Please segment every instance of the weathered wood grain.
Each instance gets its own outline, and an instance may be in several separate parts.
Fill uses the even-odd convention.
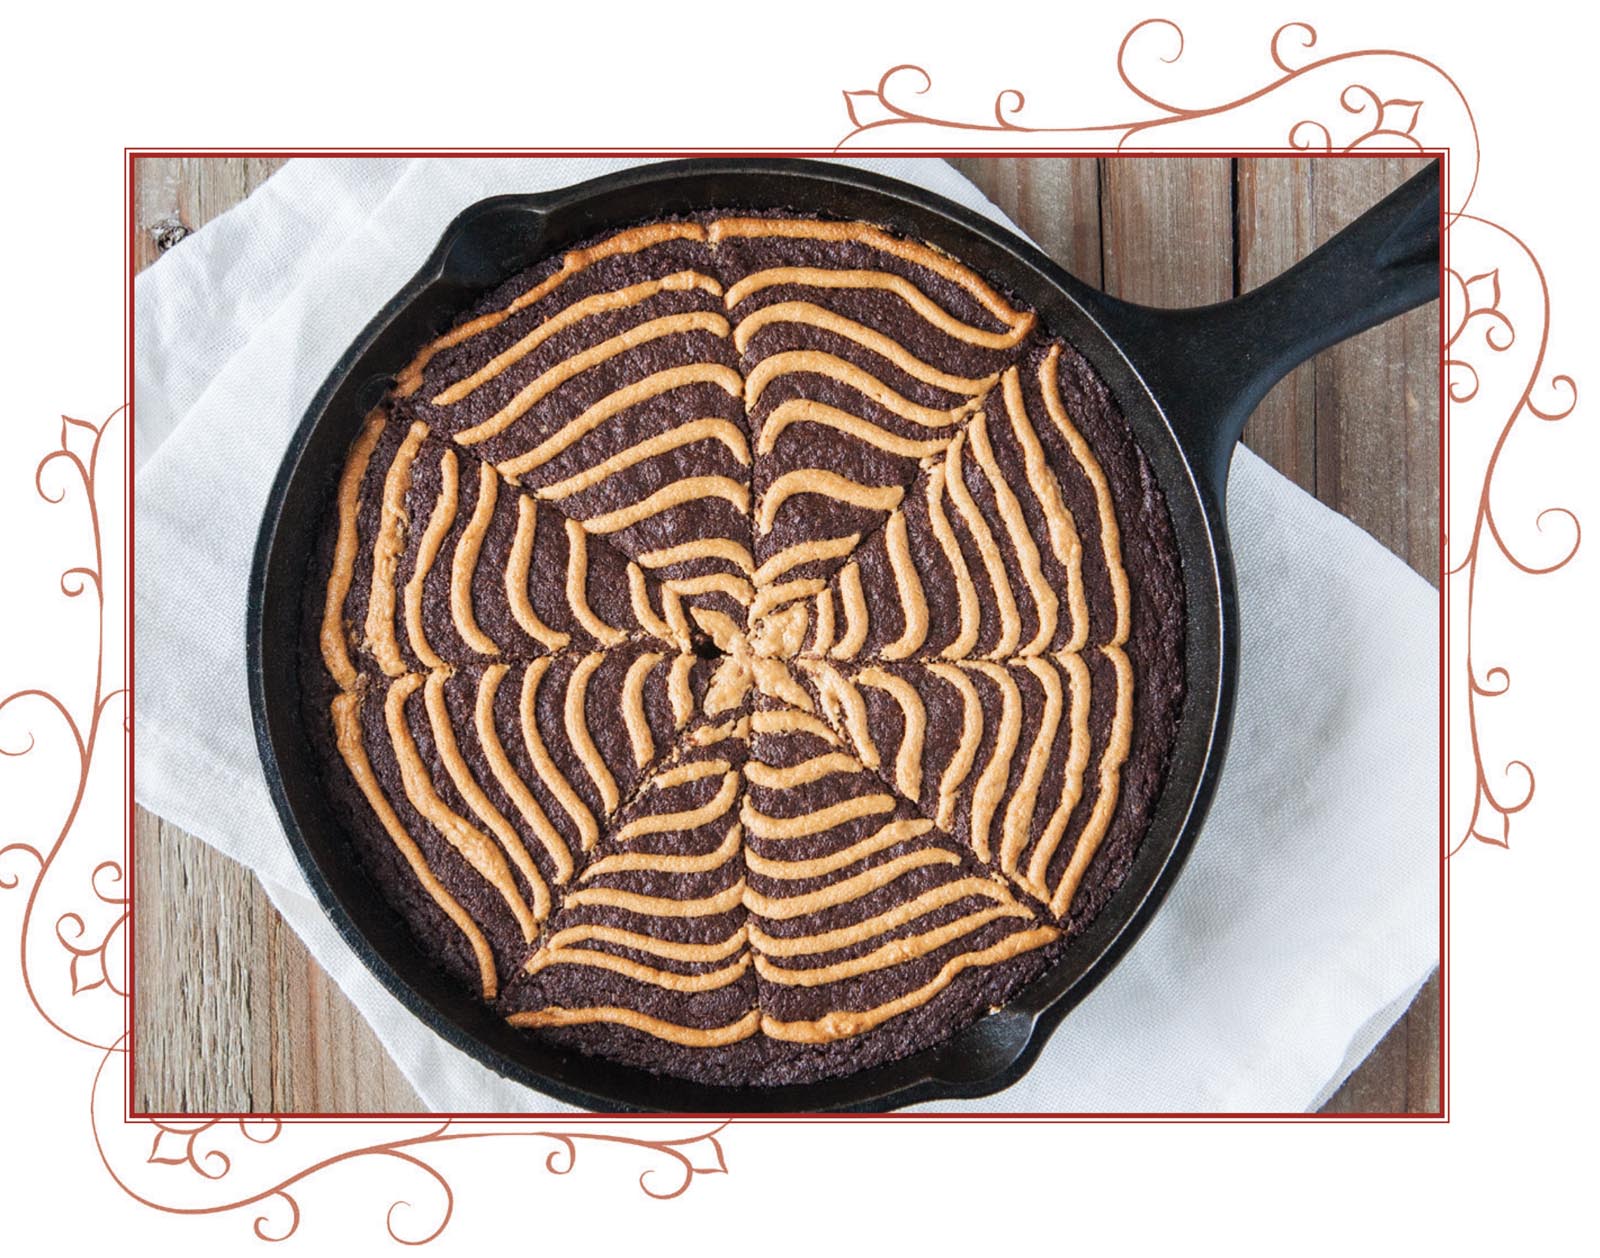
[[[1437,585],[1439,552],[1438,305],[1420,308],[1330,349],[1314,363],[1316,386],[1316,496],[1361,526]],[[1315,237],[1318,244],[1427,163],[1421,159],[1380,158],[1324,163],[1313,182],[1312,208]],[[1404,416],[1395,415],[1394,398],[1404,398]]]
[[[1284,271],[1315,247],[1317,242],[1312,206],[1312,187],[1318,162],[1312,159],[1239,159],[1236,176],[1237,291],[1246,293]],[[1315,360],[1296,370],[1269,393],[1245,427],[1244,443],[1303,489],[1316,494]],[[1327,179],[1337,178],[1336,172],[1328,172]]]
[[[1044,160],[1031,158],[958,158],[950,163],[978,186],[993,203],[1024,229],[1041,249],[1073,275],[1097,287],[1103,285],[1103,256],[1100,225],[1100,163],[1094,158]]]
[[[214,158],[146,158],[135,161],[135,221],[134,259],[136,269],[142,270],[169,248],[206,222],[238,204],[284,164],[285,159],[269,158],[218,159]]]
[[[1104,257],[1104,290],[1115,296],[1145,304],[1176,307],[1207,305],[1233,296],[1232,163],[1224,158],[1128,158],[1102,159],[1100,212]]]
[[[253,874],[178,828],[139,809],[135,838],[136,954],[134,1106],[147,1112],[410,1112],[423,1105],[353,1006],[325,975],[275,909]]]
[[[254,876],[193,837],[141,810],[135,830],[136,958],[134,1104],[152,1112],[410,1112],[420,1101],[357,1013],[279,917]],[[1130,300],[1182,306],[1222,300],[1274,276],[1402,180],[1411,168],[1394,159],[994,159],[960,159],[954,163],[1068,271]],[[1288,476],[1349,516],[1437,583],[1437,311],[1429,308],[1384,325],[1302,367],[1270,394],[1246,431],[1246,442]],[[184,235],[243,199],[282,163],[263,159],[146,159],[135,165],[136,264],[143,268]],[[1329,1102],[1327,1112],[1431,1112],[1440,1106],[1438,975],[1433,976],[1406,1014]],[[1405,432],[1394,432],[1393,397],[1406,398]]]
[[[135,997],[134,1108],[150,1112],[413,1112],[424,1106],[360,1015],[314,961],[250,872],[176,827],[139,808],[135,827]],[[140,270],[212,218],[239,203],[284,163],[275,159],[141,159],[135,164],[135,263]]]

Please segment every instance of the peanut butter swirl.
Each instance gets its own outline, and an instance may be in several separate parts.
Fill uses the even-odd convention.
[[[729,333],[726,318],[709,312],[695,312],[687,314],[667,316],[644,323],[567,359],[548,370],[524,388],[504,407],[490,418],[456,435],[456,440],[465,445],[478,444],[506,430],[542,399],[586,370],[659,338],[701,329],[723,337]],[[455,399],[442,394],[433,399],[436,405],[444,405]]]
[[[405,501],[411,482],[412,464],[429,429],[418,421],[412,425],[396,453],[384,479],[380,508],[381,524],[374,547],[366,626],[366,644],[386,674],[394,678],[404,673],[406,665],[396,640],[394,620],[396,577],[408,522]]]
[[[479,467],[479,493],[472,517],[457,544],[451,570],[450,598],[452,614],[458,634],[475,652],[490,656],[499,655],[499,649],[494,640],[479,627],[474,610],[472,585],[483,540],[493,516],[498,492],[499,476],[485,463]]]
[[[559,270],[521,294],[506,307],[467,321],[429,344],[401,374],[397,381],[397,396],[410,396],[420,386],[424,369],[436,354],[492,330],[517,313],[547,297],[569,279],[598,262],[613,256],[637,253],[668,240],[705,237],[704,229],[695,224],[672,223],[646,226],[621,232],[594,246],[569,252],[564,256]]]
[[[649,281],[581,300],[545,322],[470,376],[443,390],[433,401],[438,405],[448,405],[459,401],[521,360],[554,335],[593,315],[634,305],[664,291],[680,291],[697,288],[720,296],[720,286],[710,277],[694,272],[680,272],[660,279]]]
[[[359,544],[357,525],[361,486],[374,450],[386,427],[382,410],[369,414],[356,441],[352,446],[340,479],[337,498],[338,528],[330,575],[326,590],[320,643],[326,667],[341,690],[350,691],[356,686],[357,673],[349,653],[344,608],[352,583]]]
[[[552,629],[541,619],[532,606],[529,590],[529,578],[537,526],[537,506],[530,498],[520,498],[518,505],[518,524],[513,546],[506,569],[506,584],[508,603],[517,622],[530,637],[549,650],[558,650],[570,642],[570,634]]]
[[[487,836],[454,811],[442,800],[419,752],[405,714],[406,701],[423,683],[423,677],[412,673],[396,680],[389,688],[385,703],[385,716],[394,755],[398,763],[406,797],[416,811],[440,833],[478,875],[495,890],[515,918],[525,939],[531,940],[537,932],[538,920],[522,897],[503,855]]]
[[[509,670],[509,665],[497,664],[485,669],[478,687],[474,716],[475,732],[493,774],[545,849],[555,868],[555,880],[564,884],[571,878],[574,866],[570,848],[511,761],[500,738],[495,719],[494,707],[500,684]]]
[[[981,1014],[981,996],[1036,971],[1070,928],[1091,866],[1123,822],[1124,776],[1137,743],[1141,604],[1124,553],[1126,473],[1098,456],[1099,421],[1075,415],[1076,360],[980,276],[938,250],[862,223],[737,215],[632,229],[567,254],[500,306],[477,314],[423,348],[355,438],[337,484],[314,647],[333,683],[332,744],[382,840],[474,960],[479,990],[515,1025],[632,1060],[653,1042],[683,1053],[778,1061],[950,1012],[951,1024]]]
[[[530,450],[499,463],[500,472],[514,480],[540,468],[573,447],[583,437],[634,408],[674,391],[706,383],[716,384],[736,398],[742,395],[743,383],[737,373],[722,365],[697,363],[666,369],[613,392],[568,422],[557,432]],[[467,445],[481,439],[474,429],[472,440],[459,433],[455,439]],[[508,421],[494,432],[510,425]]]
[[[722,1047],[748,1038],[762,1028],[760,1014],[754,1009],[736,1022],[723,1027],[695,1028],[651,1016],[626,1007],[606,1006],[581,1008],[554,1007],[510,1014],[507,1021],[514,1026],[528,1028],[577,1025],[599,1022],[621,1025],[682,1046],[696,1048]]]
[[[762,454],[772,453],[784,431],[794,424],[812,424],[838,431],[883,451],[909,458],[924,458],[942,451],[948,443],[948,438],[938,437],[921,440],[902,436],[850,412],[824,403],[801,398],[784,401],[772,409],[763,423],[757,451]]]
[[[859,1035],[889,1019],[926,1003],[943,990],[964,970],[974,967],[992,965],[1059,939],[1059,932],[1048,926],[1011,934],[1003,941],[980,951],[961,953],[949,960],[932,980],[902,996],[865,1010],[837,1010],[811,1021],[784,1022],[769,1016],[762,1016],[761,1030],[774,1039],[817,1043]]]
[[[446,667],[444,660],[435,652],[427,640],[423,622],[423,612],[425,583],[444,540],[454,523],[458,504],[459,478],[458,462],[453,451],[445,450],[440,460],[441,489],[421,541],[415,567],[404,591],[404,609],[409,640],[413,651],[428,669],[437,670]],[[452,587],[452,612],[456,612],[456,595]]]
[[[970,403],[943,410],[914,402],[873,375],[841,357],[817,351],[786,351],[765,359],[746,377],[744,398],[747,408],[755,409],[767,387],[780,377],[794,373],[806,373],[827,377],[851,388],[879,406],[904,420],[927,429],[945,429],[956,425],[969,411]]]
[[[483,995],[486,1000],[494,999],[498,990],[498,978],[492,953],[484,933],[473,918],[443,885],[430,867],[419,846],[396,814],[374,773],[363,741],[359,716],[360,696],[346,692],[334,697],[332,710],[338,749],[353,778],[391,840],[409,865],[419,884],[464,936],[477,961]]]

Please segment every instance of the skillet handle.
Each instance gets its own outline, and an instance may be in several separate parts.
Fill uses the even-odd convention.
[[[1434,162],[1289,270],[1239,298],[1208,307],[1169,311],[1134,305],[1097,294],[1108,328],[1120,341],[1167,416],[1203,487],[1222,500],[1233,450],[1251,413],[1270,389],[1292,369],[1324,349],[1440,296],[1440,162]]]

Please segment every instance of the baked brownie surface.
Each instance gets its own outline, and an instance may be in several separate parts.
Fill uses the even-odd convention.
[[[839,1076],[927,1048],[1008,1001],[1094,919],[1127,875],[1167,766],[1182,696],[1183,585],[1169,517],[1147,460],[1091,366],[1019,304],[943,253],[872,226],[758,212],[641,224],[548,259],[488,293],[402,373],[349,450],[306,586],[302,667],[307,722],[357,860],[432,958],[529,1035],[662,1074],[733,1086],[777,1085]]]

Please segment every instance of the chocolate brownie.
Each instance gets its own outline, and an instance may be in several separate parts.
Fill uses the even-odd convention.
[[[306,718],[356,859],[432,957],[526,1034],[665,1075],[746,1088],[832,1078],[927,1048],[1004,1004],[1092,921],[1127,875],[1166,771],[1183,692],[1183,580],[1162,492],[1113,398],[1087,362],[1020,303],[944,253],[877,227],[766,210],[643,223],[549,258],[487,293],[404,371],[350,448],[307,581],[302,656]]]

